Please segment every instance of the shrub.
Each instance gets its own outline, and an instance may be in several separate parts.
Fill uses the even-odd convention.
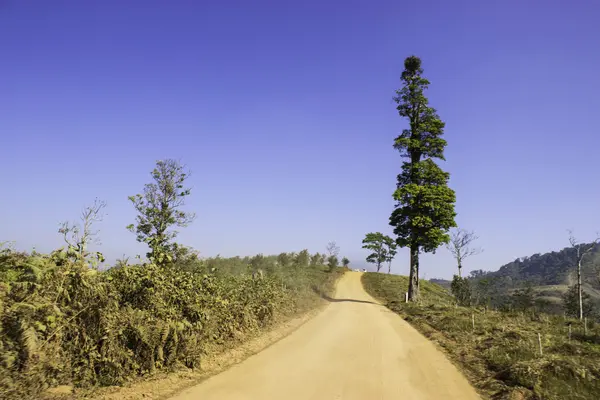
[[[280,315],[285,316],[304,311],[318,304],[319,298],[311,289],[315,284],[330,291],[337,275],[327,273],[321,268],[275,268],[274,257],[266,257],[198,260],[197,255],[184,252],[170,264],[127,265],[125,261],[103,273],[91,268],[85,261],[71,258],[63,250],[42,256],[3,250],[0,258],[0,399],[38,398],[47,387],[62,385],[85,387],[100,385],[119,385],[136,377],[151,374],[157,370],[181,367],[197,368],[203,355],[210,351],[233,345],[247,334],[268,326]],[[251,274],[252,268],[262,268],[267,272],[258,279]]]

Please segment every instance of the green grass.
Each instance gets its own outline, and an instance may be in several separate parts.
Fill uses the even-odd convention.
[[[404,302],[404,295],[408,290],[408,277],[402,276],[378,273],[365,273],[362,278],[363,283],[371,295],[384,303],[391,302]],[[421,296],[429,302],[435,302],[448,305],[453,304],[453,297],[447,290],[436,284],[431,283],[427,281],[421,280],[420,285]]]
[[[368,273],[363,276],[363,284],[368,292],[404,318],[428,338],[439,344],[485,398],[496,399],[581,400],[600,398],[600,326],[591,323],[585,336],[581,322],[544,314],[488,311],[451,305],[451,296],[437,285],[421,281],[421,291],[423,298],[421,304],[404,304],[403,298],[407,282],[407,277]],[[541,336],[543,356],[539,354],[538,332]],[[572,323],[572,339],[568,338],[568,323]]]

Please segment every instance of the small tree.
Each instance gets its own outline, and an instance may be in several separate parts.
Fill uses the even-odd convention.
[[[392,238],[388,236],[384,236],[384,244],[386,248],[386,260],[388,263],[388,274],[391,274],[391,264],[394,258],[397,253],[397,245],[395,242]]]
[[[583,294],[582,285],[582,280],[581,276],[582,264],[584,257],[590,253],[598,244],[600,240],[600,235],[591,243],[584,244],[580,242],[573,236],[573,232],[569,229],[569,242],[574,251],[574,259],[575,265],[577,269],[577,279],[578,301],[579,308],[578,317],[582,321],[584,314]]]
[[[342,260],[342,265],[346,268],[348,268],[348,266],[350,262],[350,261],[347,257],[343,257]]]
[[[190,175],[178,161],[170,160],[157,161],[156,166],[151,174],[154,182],[145,185],[143,193],[128,197],[137,211],[136,225],[132,224],[128,226],[129,230],[136,234],[139,242],[147,243],[151,250],[147,255],[151,262],[162,264],[172,261],[177,246],[173,241],[178,232],[170,229],[175,226],[180,227],[186,227],[196,216],[192,213],[186,212],[179,209],[184,205],[185,198],[190,195],[191,188],[184,188],[184,182]]]
[[[335,241],[330,241],[332,242],[329,242],[326,248],[326,249],[328,256],[333,256],[337,257],[339,253],[340,249],[337,245]]]
[[[373,233],[367,233],[365,237],[362,242],[363,244],[362,248],[373,252],[367,256],[366,261],[372,263],[376,265],[377,272],[379,272],[381,268],[382,263],[388,261],[389,257],[387,250],[388,248],[387,244],[389,241],[393,242],[393,240],[379,232]]]
[[[333,255],[332,255],[328,257],[328,263],[329,271],[333,271],[338,265],[339,262],[337,256]]]
[[[456,299],[458,304],[462,306],[471,306],[471,301],[472,293],[470,283],[468,279],[456,275],[455,274],[451,283],[451,291]]]
[[[478,247],[472,247],[472,243],[479,238],[474,233],[457,227],[450,235],[450,241],[445,245],[455,259],[458,265],[458,276],[462,278],[462,273],[463,261],[467,258],[481,253],[482,249]]]
[[[277,262],[280,267],[284,267],[284,268],[290,265],[291,261],[291,258],[289,254],[284,252],[282,253],[280,253],[277,257]]]
[[[97,244],[101,244],[97,236],[100,231],[92,230],[94,223],[102,221],[104,216],[103,211],[106,207],[106,202],[96,199],[93,204],[84,208],[80,217],[81,224],[73,223],[63,222],[58,231],[62,235],[64,240],[67,245],[67,254],[72,256],[73,259],[82,260],[88,260],[94,266],[99,262],[105,261],[101,253],[97,252],[91,260],[88,259],[90,255],[87,249],[88,245],[92,243]]]
[[[441,169],[434,160],[444,160],[444,149],[447,143],[443,138],[445,124],[440,118],[434,108],[430,107],[425,92],[429,85],[429,81],[423,77],[420,59],[414,55],[405,59],[403,71],[401,77],[404,86],[396,92],[398,96],[394,98],[400,116],[408,120],[408,127],[395,139],[394,146],[406,160],[402,165],[402,171],[397,177],[397,184],[393,197],[396,201],[395,209],[390,216],[390,225],[393,226],[399,247],[406,247],[410,249],[410,267],[408,297],[411,302],[419,299],[419,256],[421,252],[434,252],[441,245],[447,243],[449,239],[448,230],[456,225],[454,205],[456,199],[454,191],[448,187],[449,174]]]
[[[579,296],[578,287],[575,283],[575,285],[570,286],[568,290],[564,293],[562,297],[563,303],[563,307],[567,315],[574,318],[579,318]],[[593,306],[590,295],[584,291],[582,293],[583,315],[589,317],[593,311]]]
[[[321,255],[320,253],[316,253],[310,257],[310,265],[311,267],[315,267],[319,265],[322,265],[321,260]]]
[[[534,307],[535,303],[535,295],[531,281],[526,281],[524,288],[518,290],[513,293],[512,298],[513,309],[523,311],[529,310]]]
[[[266,262],[266,257],[261,253],[252,257],[249,262],[248,267],[249,270],[253,277],[254,278],[257,274],[261,274],[262,277],[262,272],[267,263]]]
[[[295,259],[295,265],[299,267],[304,267],[308,266],[310,258],[310,254],[306,248],[298,253]]]

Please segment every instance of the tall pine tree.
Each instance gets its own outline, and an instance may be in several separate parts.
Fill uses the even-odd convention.
[[[455,192],[448,187],[449,173],[445,172],[435,163],[435,159],[445,160],[443,152],[447,143],[442,137],[445,124],[438,116],[435,109],[431,107],[424,93],[430,82],[422,76],[421,60],[415,56],[409,56],[404,63],[405,69],[401,76],[403,87],[396,91],[397,95],[394,99],[400,116],[408,119],[409,125],[395,140],[394,146],[405,160],[402,165],[402,171],[397,178],[397,188],[393,195],[397,203],[390,219],[390,224],[394,229],[399,247],[408,247],[410,251],[410,263],[409,300],[416,301],[419,297],[419,253],[424,252],[434,252],[441,245],[449,241],[448,229],[457,225],[454,220],[456,214],[454,210]]]

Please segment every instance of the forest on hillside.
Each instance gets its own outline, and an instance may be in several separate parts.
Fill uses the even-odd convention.
[[[512,289],[522,287],[527,282],[534,286],[551,285],[569,285],[573,283],[575,269],[574,260],[575,256],[573,247],[566,247],[559,251],[554,251],[542,254],[537,253],[527,257],[518,258],[500,267],[498,271],[488,272],[480,270],[472,271],[470,277],[478,279],[482,278],[495,279],[496,285],[503,288]],[[583,266],[582,271],[583,280],[588,283],[591,287],[600,288],[600,282],[597,278],[600,265],[600,246],[596,246],[591,252],[587,261]],[[592,242],[584,245],[591,246]]]
[[[577,306],[577,286],[576,249],[572,246],[561,250],[542,254],[538,253],[528,257],[521,257],[503,266],[497,271],[473,270],[467,278],[467,294],[459,294],[461,289],[455,286],[454,291],[458,297],[463,297],[463,302],[503,309],[536,308],[547,313],[575,315]],[[591,250],[583,259],[581,268],[583,305],[587,317],[600,318],[600,247],[595,243],[584,243],[580,245]],[[452,290],[452,282],[433,278],[432,281]]]

